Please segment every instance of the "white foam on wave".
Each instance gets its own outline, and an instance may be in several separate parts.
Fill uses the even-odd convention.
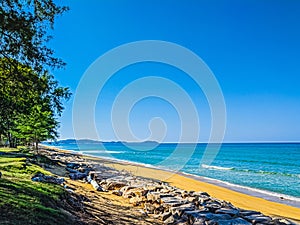
[[[203,164],[200,166],[203,168],[209,169],[220,170],[231,170],[234,168],[232,167],[227,167],[215,166]]]
[[[106,154],[121,154],[126,152],[122,151],[116,151],[100,150],[81,150],[83,151],[78,151],[83,154],[88,153],[88,154],[91,153],[95,154],[99,153]]]

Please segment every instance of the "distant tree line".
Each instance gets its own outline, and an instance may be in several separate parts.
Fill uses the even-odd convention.
[[[59,125],[57,118],[60,116],[64,108],[63,101],[69,99],[71,94],[68,88],[59,86],[53,75],[49,71],[64,67],[65,63],[61,59],[54,57],[54,51],[46,46],[47,42],[52,38],[48,32],[53,29],[56,16],[63,14],[69,8],[55,4],[53,0],[1,0],[0,3],[0,104],[0,141],[9,143],[10,147],[15,147],[20,144],[25,144],[34,143],[37,148],[39,142],[49,139],[54,139],[58,137],[57,129]]]

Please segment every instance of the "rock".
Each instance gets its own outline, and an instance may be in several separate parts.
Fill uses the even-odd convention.
[[[76,180],[86,178],[87,176],[87,174],[86,173],[82,173],[79,172],[75,173],[70,173],[69,176],[72,180]]]
[[[143,197],[139,197],[138,196],[130,198],[129,202],[135,206],[138,206],[139,205],[146,200],[146,198],[142,196]]]
[[[241,218],[233,218],[235,219],[225,220],[217,220],[211,222],[215,222],[219,225],[251,225],[251,223]]]
[[[173,223],[171,223],[169,224],[176,225],[189,225],[188,221],[181,219],[179,219]],[[166,223],[170,218],[170,217],[164,222]]]
[[[202,196],[210,197],[210,195],[206,192],[199,192],[199,195]]]
[[[188,192],[184,190],[184,191],[181,192],[181,197],[185,198],[189,196]]]
[[[269,223],[272,219],[270,217],[262,215],[251,215],[249,216],[245,216],[244,218],[254,224],[259,223]]]
[[[43,174],[44,173],[38,173],[34,175],[31,179],[32,181],[41,182],[52,183],[61,185],[62,184],[65,182],[64,178],[56,178],[52,176],[48,176]]]
[[[125,192],[130,191],[128,190],[136,188],[136,186],[132,186],[128,185],[123,187],[119,190],[124,193]]]
[[[161,206],[156,207],[154,211],[154,214],[160,214],[164,213],[164,209],[166,209],[164,207],[160,205]]]
[[[181,199],[181,201],[179,198],[178,200],[174,200],[161,203],[164,207],[168,208],[179,207],[179,206],[187,204],[188,202]]]
[[[149,191],[142,188],[132,188],[134,189],[129,190],[134,193],[135,196],[140,196],[138,197],[145,196],[146,196],[148,192]]]
[[[180,220],[172,215],[169,216],[169,217],[164,220],[164,224],[172,225],[176,225],[174,224],[179,225],[185,225],[183,224],[187,225],[187,223],[182,223],[184,222],[183,220],[179,221]]]
[[[200,217],[199,215],[201,212],[197,210],[193,210],[191,211],[187,211],[183,212],[183,216],[187,218],[190,223],[193,224],[197,218],[199,222],[201,218],[201,221],[204,220],[202,221],[206,220],[205,217]]]
[[[180,217],[182,216],[185,211],[193,211],[193,213],[195,209],[193,205],[191,204],[185,204],[177,207],[173,207],[170,209],[173,215],[175,215],[175,214],[179,216]]]
[[[169,197],[173,197],[173,195],[167,194],[163,194],[159,192],[148,192],[147,197],[148,201],[156,202],[154,201],[160,202],[161,197],[162,198]]]
[[[260,212],[251,210],[240,210],[239,215],[243,216],[258,215],[262,215]]]
[[[195,218],[194,222],[188,224],[199,225],[204,225],[206,221],[205,218]]]
[[[144,210],[140,209],[138,211],[144,216],[148,216],[148,215]]]
[[[181,201],[187,202],[187,201],[182,199],[182,198],[175,197],[171,196],[173,197],[164,197],[160,198],[160,202],[163,203],[168,203],[179,202],[183,202]]]
[[[197,202],[198,201],[198,197],[193,196],[191,197],[187,197],[187,199],[186,200],[190,202]]]
[[[91,170],[91,168],[87,167],[80,167],[76,170],[83,173],[87,173],[88,174]]]
[[[147,196],[147,200],[153,202],[159,202],[161,193],[159,192],[148,192]]]
[[[296,225],[296,223],[294,223],[286,219],[275,219],[274,221],[275,225]]]
[[[123,193],[119,190],[115,190],[111,192],[113,193],[112,194],[119,196],[122,196]]]
[[[239,212],[239,210],[235,209],[221,208],[217,210],[216,209],[215,213],[220,214],[228,214],[232,216],[234,216],[238,214]]]
[[[119,190],[123,193],[123,197],[126,198],[131,198],[137,196],[141,197],[142,196],[146,196],[146,195],[148,191],[143,189],[144,188],[139,188],[131,186],[127,186],[122,188]]]
[[[222,205],[215,203],[205,203],[207,204],[203,205],[211,211],[214,212],[222,207],[220,206]]]
[[[200,218],[207,220],[226,220],[231,219],[231,216],[230,216],[226,214],[216,214],[209,212],[205,213],[207,212],[202,213],[204,212],[190,211],[192,212],[187,211],[183,213],[189,217],[189,219],[193,219]]]
[[[66,167],[65,169],[69,172],[72,173],[77,173],[78,171],[74,169]]]
[[[206,196],[198,196],[198,201],[200,204],[201,205],[202,205],[211,200],[211,198]]]
[[[162,221],[164,221],[173,214],[170,212],[166,212],[162,214],[161,213],[160,217]]]
[[[72,169],[76,169],[80,167],[80,164],[76,163],[68,163],[67,162],[66,167]]]
[[[109,182],[107,185],[106,189],[108,190],[112,190],[119,189],[127,185],[125,184],[127,183],[115,181],[111,181],[113,182]]]
[[[150,203],[144,203],[144,210],[149,214],[154,214],[155,209],[156,209],[155,205],[154,205]]]
[[[156,191],[161,189],[164,187],[153,185],[148,185],[144,187],[142,187],[146,190],[156,192]]]

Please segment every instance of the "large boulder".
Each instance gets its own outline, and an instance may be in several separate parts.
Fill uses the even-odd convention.
[[[52,183],[61,185],[62,184],[65,182],[64,178],[57,178],[53,176],[49,176],[39,172],[40,173],[35,174],[31,179],[33,181],[39,182]]]

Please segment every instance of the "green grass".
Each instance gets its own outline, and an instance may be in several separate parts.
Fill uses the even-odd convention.
[[[9,152],[7,153],[14,152],[19,152],[19,150],[15,148],[0,148],[0,152]]]
[[[50,174],[49,172],[36,165],[28,163],[26,158],[14,156],[15,155],[0,155],[0,170],[2,173],[2,178],[0,178],[0,224],[16,224],[14,225],[23,224],[47,224],[51,225],[64,224],[72,224],[69,216],[65,214],[60,210],[63,206],[62,201],[67,195],[64,189],[59,185],[31,181],[31,177],[37,172],[41,172],[45,174]],[[0,151],[8,150],[5,152],[14,152],[15,149],[2,149]]]

